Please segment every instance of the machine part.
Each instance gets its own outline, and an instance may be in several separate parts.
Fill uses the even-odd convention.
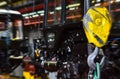
[[[58,69],[58,65],[57,61],[44,61],[44,67],[47,71],[52,72],[56,72]]]
[[[99,7],[93,6],[95,7],[91,7],[87,12],[83,18],[84,30],[85,32],[89,43],[91,43],[98,47],[101,47],[105,45],[107,41],[111,28],[112,23],[112,19],[109,12],[108,11],[105,7]]]
[[[95,47],[94,51],[92,52],[94,53],[90,53],[89,51],[89,55],[87,61],[89,68],[88,79],[100,79],[100,67],[102,67],[104,63],[105,57],[104,53],[103,55],[103,50],[97,47],[102,47],[106,44],[111,28],[112,23],[112,19],[109,12],[108,11],[105,7],[98,7],[94,6],[94,7],[89,8],[86,14],[84,15],[83,20],[84,27],[83,27],[87,38],[89,43],[94,45]],[[98,62],[96,66],[95,59],[96,58],[97,58],[100,53],[102,56],[103,57],[99,59],[98,57],[97,63],[99,60],[99,64]],[[93,74],[94,71],[94,76]],[[88,2],[87,0],[86,2]]]
[[[99,62],[101,66],[102,67],[104,63],[105,57],[103,53],[102,49],[101,49],[97,47],[96,46],[93,52],[94,53],[91,53],[88,57],[87,61],[88,65],[91,69],[95,70],[96,66],[95,59],[99,53],[100,54],[103,56],[100,62]]]

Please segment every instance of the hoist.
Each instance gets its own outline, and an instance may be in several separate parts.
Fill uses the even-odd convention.
[[[105,56],[101,47],[103,47],[106,43],[108,39],[108,35],[109,36],[112,24],[112,20],[111,16],[109,12],[105,7],[97,6],[92,6],[94,7],[90,7],[85,15],[84,14],[83,21],[84,27],[83,27],[87,38],[89,43],[92,44],[93,44],[94,47],[94,51],[90,53],[87,59],[87,61],[89,68],[88,79],[100,79],[100,69],[104,64]],[[101,59],[99,56],[100,54],[102,57]],[[99,59],[97,59],[97,61],[94,60],[99,57]]]

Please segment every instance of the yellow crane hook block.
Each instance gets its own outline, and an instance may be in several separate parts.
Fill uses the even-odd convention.
[[[112,24],[112,19],[110,14],[108,10],[104,7],[103,7],[94,6],[90,8],[89,9],[85,15],[84,14],[83,21],[84,27],[83,27],[87,38],[89,43],[91,43],[98,47],[101,47],[105,45],[107,41],[108,37],[109,36]]]

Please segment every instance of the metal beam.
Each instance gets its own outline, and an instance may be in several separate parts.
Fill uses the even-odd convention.
[[[44,0],[44,21],[43,26],[45,29],[47,25],[48,13],[48,0]]]
[[[61,24],[63,25],[66,21],[66,0],[61,0],[61,4],[62,8],[61,13]]]

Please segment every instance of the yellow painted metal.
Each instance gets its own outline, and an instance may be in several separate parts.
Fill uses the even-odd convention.
[[[87,12],[83,18],[84,28],[85,33],[87,37],[89,43],[91,43],[98,47],[101,47],[105,45],[107,41],[108,37],[110,33],[110,31],[112,24],[112,19],[110,14],[108,10],[104,7],[102,7],[98,6],[100,7],[93,6],[95,7],[91,7]]]
[[[37,57],[41,56],[40,55],[39,51],[41,50],[37,48],[35,51],[36,58]]]
[[[31,72],[24,71],[23,74],[24,78],[27,79],[35,79],[33,74],[32,76],[30,73]]]

